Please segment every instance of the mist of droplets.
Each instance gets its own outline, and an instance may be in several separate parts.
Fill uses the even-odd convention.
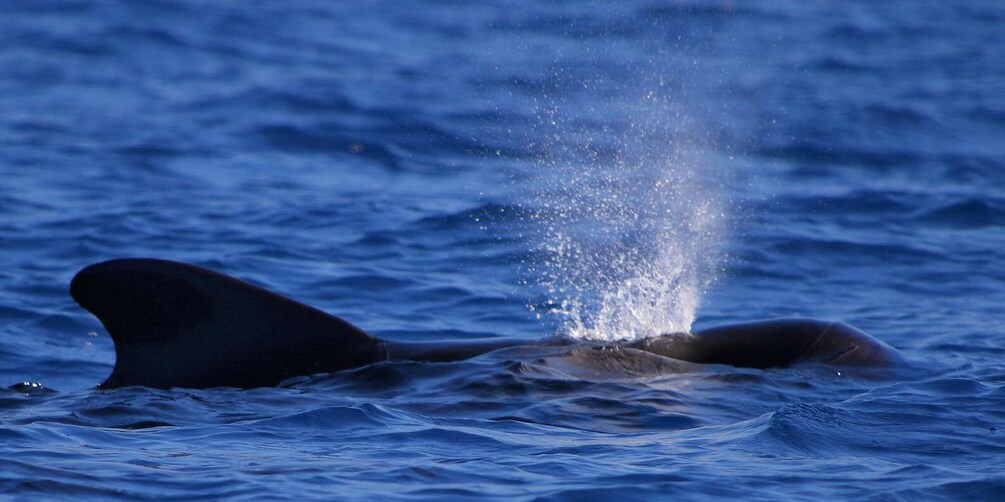
[[[530,308],[569,337],[606,341],[644,338],[672,332],[690,332],[704,297],[723,266],[727,219],[726,183],[715,164],[723,152],[712,133],[700,129],[704,117],[725,112],[725,103],[690,98],[691,93],[704,93],[709,83],[721,82],[720,69],[704,64],[701,34],[684,30],[672,39],[664,29],[655,29],[651,35],[632,41],[616,36],[592,36],[589,31],[569,33],[577,42],[572,52],[561,47],[540,57],[524,80],[525,93],[533,98],[514,102],[529,104],[522,110],[529,119],[523,151],[535,159],[532,168],[519,171],[521,186],[532,186],[534,194],[523,203],[521,214],[532,221],[527,234],[533,251],[525,261],[526,282],[537,294]],[[597,9],[610,9],[613,16],[622,14],[614,4],[596,3]],[[695,109],[703,103],[714,103],[714,108]],[[607,25],[596,26],[601,34]]]
[[[702,170],[689,149],[654,159],[618,160],[611,164],[554,164],[549,166],[548,189],[539,194],[535,219],[541,227],[543,264],[533,268],[539,284],[544,287],[550,300],[537,313],[557,317],[561,330],[571,337],[598,340],[636,339],[671,332],[688,332],[719,264],[724,213],[711,181],[701,178]]]

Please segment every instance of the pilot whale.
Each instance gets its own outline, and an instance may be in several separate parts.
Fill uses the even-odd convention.
[[[804,319],[777,319],[717,327],[692,333],[675,333],[611,345],[599,345],[558,337],[541,340],[493,340],[444,343],[408,343],[380,339],[342,319],[244,281],[195,265],[158,259],[132,258],[111,260],[86,267],[74,276],[69,290],[74,300],[99,319],[115,342],[116,362],[112,373],[98,388],[144,386],[156,388],[271,387],[293,377],[346,370],[389,360],[444,362],[462,360],[504,348],[533,345],[570,346],[570,351],[596,349],[639,353],[695,364],[719,364],[753,368],[788,367],[804,363],[819,363],[841,366],[886,366],[898,359],[898,351],[866,333],[844,323]]]

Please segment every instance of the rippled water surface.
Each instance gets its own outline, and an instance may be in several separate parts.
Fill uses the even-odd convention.
[[[403,498],[757,498],[999,499],[1005,495],[1005,314],[1005,29],[1005,7],[998,1],[948,2],[444,2],[226,2],[6,1],[0,10],[0,383],[41,382],[0,391],[0,491],[8,495],[150,498],[245,496],[363,499],[382,494]],[[618,375],[541,363],[548,350],[506,350],[450,364],[386,363],[263,389],[91,390],[111,372],[115,349],[101,325],[68,297],[68,280],[85,265],[124,255],[161,257],[206,265],[318,306],[384,338],[414,341],[494,337],[535,340],[559,333],[607,340],[777,316],[840,319],[860,327],[904,352],[904,366],[876,373],[813,366],[763,371],[711,366],[686,374]]]

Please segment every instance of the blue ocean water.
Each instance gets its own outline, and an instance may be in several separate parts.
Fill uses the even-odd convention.
[[[0,383],[40,382],[0,392],[0,493],[24,497],[218,498],[222,497],[594,499],[1000,499],[1005,496],[1005,313],[1005,72],[1005,6],[996,1],[949,2],[633,1],[613,2],[334,2],[36,1],[0,5]],[[843,319],[900,349],[909,363],[881,374],[817,367],[762,371],[718,366],[678,375],[599,375],[550,367],[523,352],[503,351],[455,364],[387,363],[264,389],[92,390],[112,369],[115,348],[100,324],[68,297],[72,274],[91,263],[122,256],[151,256],[198,263],[279,291],[394,340],[537,339],[558,333],[605,339],[782,316]]]

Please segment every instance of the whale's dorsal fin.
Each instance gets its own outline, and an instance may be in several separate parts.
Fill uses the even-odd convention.
[[[250,387],[275,385],[290,377],[354,368],[387,359],[383,342],[341,319],[256,286],[198,266],[157,259],[118,259],[89,266],[78,273],[72,281],[70,291],[76,301],[100,320],[113,338],[116,348],[116,365],[111,375],[100,387],[105,388],[138,385],[161,388],[178,387],[204,388],[221,386]]]

